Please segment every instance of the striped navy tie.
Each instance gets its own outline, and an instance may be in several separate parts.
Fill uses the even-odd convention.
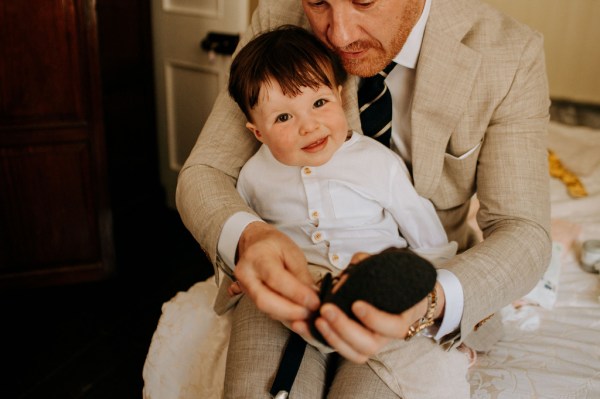
[[[364,79],[361,86],[358,91],[358,97],[360,116],[363,133],[376,139],[388,147],[390,146],[392,113],[392,102],[390,93],[384,81],[396,64],[392,62],[376,75]]]

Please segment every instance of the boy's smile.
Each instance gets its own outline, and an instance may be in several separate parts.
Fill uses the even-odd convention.
[[[305,150],[303,151],[312,152],[317,152],[321,150],[321,149],[325,147],[328,141],[328,137],[325,137],[325,138],[317,140],[317,141],[301,149]]]
[[[341,87],[332,89],[325,85],[319,86],[316,90],[308,87],[302,87],[299,94],[295,96],[284,95],[277,81],[271,81],[262,87],[257,105],[250,112],[253,122],[248,122],[246,126],[253,132],[256,138],[268,147],[275,158],[280,162],[289,166],[319,166],[329,161],[333,155],[342,145],[346,139],[348,127],[341,101]]]

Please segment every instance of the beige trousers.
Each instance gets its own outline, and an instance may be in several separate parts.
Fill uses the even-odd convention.
[[[325,354],[308,344],[299,371],[290,394],[290,399],[342,398],[347,399],[358,398],[455,399],[470,398],[469,386],[466,380],[468,365],[467,357],[456,350],[445,352],[431,340],[419,336],[409,341],[393,341],[379,354],[365,364],[357,365],[334,354]],[[290,331],[279,322],[271,319],[256,308],[250,299],[243,296],[234,309],[231,334],[227,358],[224,393],[225,399],[240,398],[270,398],[269,391],[275,377]]]

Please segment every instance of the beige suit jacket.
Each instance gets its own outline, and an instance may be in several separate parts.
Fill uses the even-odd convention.
[[[542,39],[539,34],[476,0],[433,0],[416,69],[416,80],[412,109],[412,168],[414,184],[419,193],[433,202],[451,240],[458,241],[461,253],[445,266],[459,278],[464,292],[464,310],[459,333],[446,339],[447,346],[454,346],[464,339],[476,349],[485,350],[499,338],[499,323],[485,323],[499,309],[528,292],[538,281],[548,264],[551,250],[546,139],[549,103]],[[217,244],[222,226],[231,215],[239,211],[250,211],[235,191],[235,182],[242,164],[257,150],[259,144],[244,126],[244,116],[225,92],[220,94],[192,152],[180,173],[177,190],[177,206],[183,221],[214,264],[218,264]],[[257,32],[287,23],[310,28],[298,0],[263,0],[253,17],[251,25],[241,41],[241,46]],[[344,87],[344,106],[351,128],[361,132],[357,102],[357,77],[350,76]],[[476,192],[481,206],[476,219],[484,234],[484,242],[476,245],[474,236],[465,223],[471,197]]]

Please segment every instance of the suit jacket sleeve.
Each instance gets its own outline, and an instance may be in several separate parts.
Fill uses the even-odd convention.
[[[548,265],[551,252],[549,190],[547,164],[547,143],[546,139],[549,101],[541,35],[534,34],[524,45],[517,68],[507,93],[496,107],[489,122],[477,161],[477,167],[475,179],[480,208],[476,219],[484,234],[484,240],[455,258],[447,266],[462,282],[464,294],[464,309],[460,332],[467,342],[479,350],[487,350],[497,337],[488,341],[478,338],[485,329],[481,327],[493,313],[525,294],[537,283]]]

